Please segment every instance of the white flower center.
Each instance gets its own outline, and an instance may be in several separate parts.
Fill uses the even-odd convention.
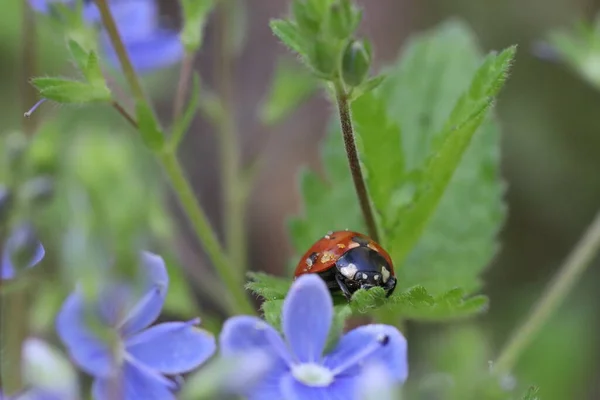
[[[329,386],[334,380],[334,375],[331,370],[321,365],[313,363],[304,363],[292,366],[291,371],[295,379],[308,386],[321,387]]]

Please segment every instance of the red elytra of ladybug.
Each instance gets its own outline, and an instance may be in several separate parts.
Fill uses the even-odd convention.
[[[386,292],[387,296],[391,295],[396,285],[396,280],[392,261],[388,253],[377,243],[366,235],[356,232],[346,230],[342,231],[329,232],[310,247],[300,260],[295,271],[295,278],[305,274],[314,273],[320,275],[325,281],[332,292],[341,290],[343,295],[350,301],[353,293],[362,288],[367,289],[374,287],[382,287]]]

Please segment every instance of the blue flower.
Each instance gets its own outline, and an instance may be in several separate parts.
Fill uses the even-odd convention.
[[[166,376],[175,376],[195,369],[213,355],[216,347],[214,337],[208,333],[195,327],[199,323],[199,319],[186,322],[166,322],[148,328],[159,316],[164,302],[168,286],[168,277],[165,265],[161,257],[150,253],[142,253],[142,271],[146,277],[143,295],[138,298],[130,286],[119,284],[112,284],[101,290],[98,301],[92,304],[87,303],[79,289],[70,295],[63,305],[56,322],[58,334],[67,348],[72,359],[81,369],[95,378],[92,391],[95,400],[113,399],[116,389],[126,400],[151,399],[163,400],[175,399],[173,392],[178,389],[179,382]],[[97,317],[98,325],[94,331],[88,324],[93,316]],[[97,334],[98,328],[104,332],[111,340],[102,340]]]
[[[2,390],[0,390],[0,400],[66,400],[61,395],[50,391],[38,389],[29,389],[10,396],[7,396],[3,394]]]
[[[184,57],[184,48],[179,36],[179,32],[161,27],[160,20],[160,14],[157,2],[153,0],[110,0],[109,5],[121,37],[134,67],[138,73],[145,73],[170,66],[179,62]],[[104,53],[109,63],[115,67],[119,67],[117,56],[106,32],[101,32],[100,41]],[[100,24],[101,20],[99,12],[94,2],[85,2],[83,9],[84,19],[90,24]],[[49,3],[53,1],[65,3],[69,5],[75,4],[75,0],[29,0],[30,4],[34,10],[44,13],[49,12]]]
[[[287,344],[275,329],[259,318],[248,316],[239,316],[231,318],[226,322],[221,333],[220,342],[223,354],[235,354],[256,349],[268,351],[277,361],[265,379],[248,396],[255,400],[266,400],[271,398],[291,400],[310,399],[357,399],[357,387],[365,366],[374,363],[384,366],[393,383],[403,383],[408,376],[407,345],[406,340],[396,328],[386,325],[368,325],[357,328],[344,335],[329,354],[323,355],[333,316],[333,303],[326,285],[322,279],[315,275],[305,275],[295,281],[284,302],[282,313],[282,326]]]
[[[18,269],[22,267],[26,268],[30,268],[38,264],[43,258],[45,254],[45,250],[42,244],[33,237],[32,229],[28,226],[21,226],[13,231],[4,244],[0,264],[0,280],[8,280],[14,278]],[[24,256],[25,260],[19,260]]]

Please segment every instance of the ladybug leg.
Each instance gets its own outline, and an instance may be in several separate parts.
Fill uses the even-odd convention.
[[[335,279],[338,285],[346,299],[349,301],[351,300],[352,294],[349,290],[345,282],[344,283],[344,278],[341,277],[341,275],[336,273],[335,275]]]
[[[393,293],[396,286],[397,280],[395,277],[390,277],[384,286],[384,290],[386,291],[386,297],[390,297],[392,293]]]

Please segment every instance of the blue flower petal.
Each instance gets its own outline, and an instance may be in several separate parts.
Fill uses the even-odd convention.
[[[141,0],[131,0],[113,3],[111,6],[111,10],[122,39],[125,43],[142,40],[151,35],[157,30],[157,24],[159,13],[157,1]]]
[[[141,264],[142,272],[146,280],[144,295],[129,312],[125,319],[121,324],[120,330],[123,336],[127,336],[140,331],[148,326],[158,318],[163,306],[167,292],[169,281],[167,270],[163,259],[159,256],[149,252],[142,252],[141,257]]]
[[[408,373],[408,366],[407,343],[403,335],[393,326],[377,324],[372,324],[359,327],[349,332],[342,337],[333,351],[324,359],[324,364],[334,370],[341,368],[345,365],[352,364],[346,372],[357,372],[359,365],[367,363],[376,363],[385,367],[388,371],[392,379],[396,382],[403,382],[407,379]],[[363,357],[359,356],[370,346],[375,350]],[[378,344],[385,335],[387,343],[383,345]]]
[[[281,374],[288,370],[287,364],[280,360],[274,364],[272,357],[260,349],[253,351],[247,351],[236,356],[223,357],[216,362],[222,361],[227,368],[227,372],[219,377],[218,385],[220,393],[234,395],[247,395],[250,393],[255,393],[257,386],[260,390],[269,380],[269,377],[279,372]],[[269,385],[262,390],[267,390]],[[278,390],[278,383],[275,385]]]
[[[123,400],[175,400],[176,398],[172,391],[176,387],[175,383],[138,365],[126,362],[119,380],[115,382],[114,378],[104,378],[95,380],[92,388],[92,395],[95,400],[112,400],[117,398]],[[115,391],[119,395],[115,397]]]
[[[281,359],[290,365],[292,361],[286,346],[278,332],[260,318],[249,316],[236,316],[227,320],[223,326],[219,339],[221,351],[224,355],[236,355],[242,352],[256,350],[263,350],[275,359]]]
[[[127,340],[126,349],[130,355],[145,365],[162,373],[171,375],[189,372],[199,366],[214,354],[216,348],[214,336],[192,325],[199,323],[199,319],[189,322],[171,322],[159,324],[140,333]]]
[[[135,300],[133,297],[133,293],[130,287],[124,284],[110,284],[101,290],[98,297],[97,305],[99,314],[103,322],[108,326],[115,327],[119,326],[126,318],[130,309],[132,309],[135,304]]]
[[[135,69],[138,73],[148,73],[160,69],[172,66],[180,61],[184,55],[184,49],[179,36],[179,33],[165,30],[157,30],[153,34],[142,39],[125,42],[125,46]],[[120,65],[112,44],[104,36],[103,41],[103,48],[107,59],[115,68]]]
[[[17,246],[24,241],[23,235],[29,234],[26,228],[19,228],[6,240],[4,247],[0,264],[0,280],[4,280],[13,279],[16,273],[14,264],[12,258]],[[37,242],[31,258],[25,267],[30,268],[38,264],[45,256],[45,249],[41,243]]]
[[[279,359],[271,368],[269,372],[265,375],[261,381],[251,388],[251,389],[247,394],[248,399],[253,400],[280,399],[284,398],[281,389],[281,384],[282,380],[285,376],[290,375],[289,369],[286,363],[280,360]]]
[[[34,388],[23,393],[19,394],[14,397],[8,398],[11,400],[75,400],[75,398],[67,396],[63,393],[56,392]],[[0,394],[0,400],[4,399]]]
[[[88,327],[85,310],[85,305],[83,297],[80,292],[74,292],[67,299],[63,305],[56,319],[56,327],[58,335],[69,351],[71,357],[80,368],[89,374],[98,377],[102,377],[110,375],[114,365],[113,360],[109,346],[92,333]]]
[[[355,383],[356,379],[353,377],[342,376],[335,379],[333,383],[325,387],[308,386],[298,381],[290,374],[283,377],[281,384],[281,388],[283,396],[286,400],[302,400],[306,399],[317,400],[352,400],[356,399],[356,388]]]
[[[370,363],[364,367],[359,379],[356,380],[356,390],[359,394],[359,400],[370,400],[374,399],[381,400],[393,400],[398,398],[398,397],[394,390],[395,381],[393,381],[387,368],[379,364]]]
[[[283,330],[297,361],[302,362],[317,362],[321,359],[333,317],[333,301],[325,283],[318,275],[311,274],[301,276],[293,284],[284,302],[282,313],[282,322]]]

